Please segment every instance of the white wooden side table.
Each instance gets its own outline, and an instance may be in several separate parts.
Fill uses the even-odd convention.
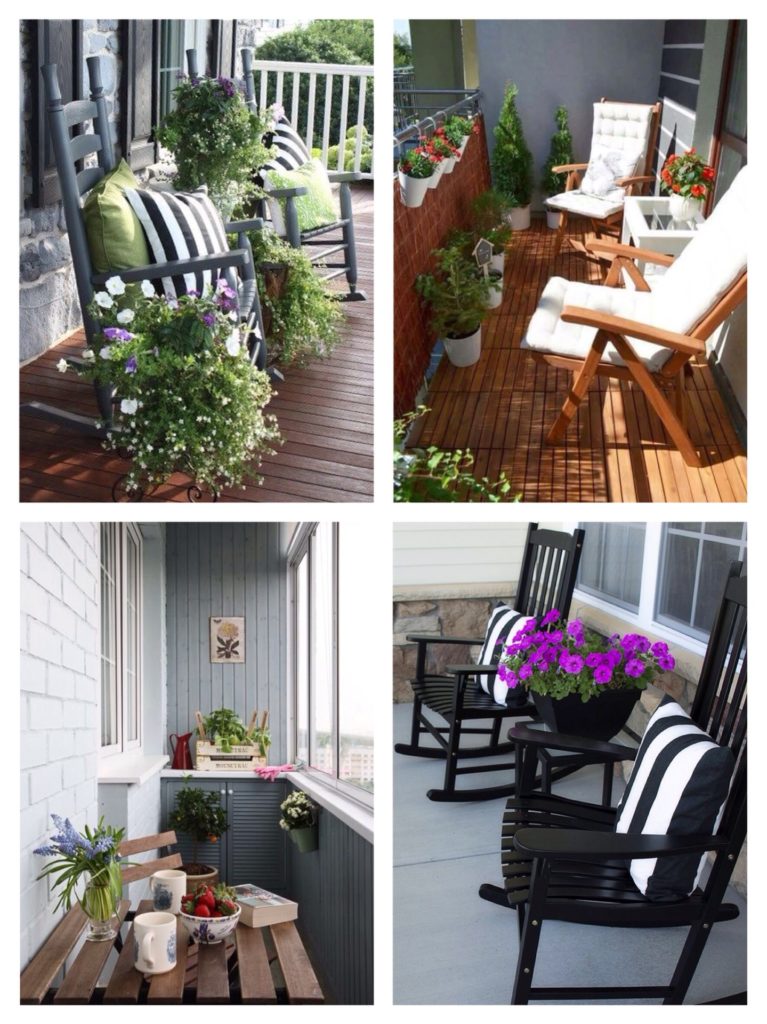
[[[652,196],[650,197],[627,197],[624,202],[624,215],[621,242],[625,244],[632,244],[639,248],[674,256],[679,255],[694,236],[704,222],[702,214],[698,211],[691,221],[673,222],[669,212],[669,201],[667,197]],[[647,277],[657,276],[665,271],[664,267],[638,260],[637,267]]]

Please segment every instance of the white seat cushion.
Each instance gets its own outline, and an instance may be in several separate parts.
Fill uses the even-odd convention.
[[[621,210],[623,206],[624,190],[616,187],[604,196],[599,197],[585,194],[578,190],[567,191],[549,198],[546,202],[546,206],[554,210],[562,211],[593,219],[604,219]]]
[[[553,277],[547,284],[521,344],[521,348],[582,359],[586,358],[597,332],[596,328],[564,322],[559,317],[564,306],[576,306],[597,310],[643,323],[654,323],[654,298],[652,293],[568,281],[560,277]],[[637,355],[651,372],[657,372],[673,353],[672,349],[634,338],[628,338]],[[621,366],[626,364],[613,345],[608,343],[603,354],[602,362]]]

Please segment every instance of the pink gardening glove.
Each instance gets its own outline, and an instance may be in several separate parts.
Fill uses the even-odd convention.
[[[285,764],[280,766],[267,766],[259,765],[254,768],[254,772],[267,781],[273,782],[280,773],[292,771],[296,767],[292,764]]]

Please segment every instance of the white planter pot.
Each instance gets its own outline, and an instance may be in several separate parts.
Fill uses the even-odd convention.
[[[459,146],[459,155],[458,159],[462,157],[471,135],[462,137],[462,141]]]
[[[400,171],[399,174],[399,180],[401,196],[404,205],[411,208],[420,207],[423,202],[427,190],[429,186],[429,178],[424,179],[414,178],[407,175]]]
[[[547,210],[546,215],[547,228],[551,230],[557,230],[560,226],[562,214],[559,211]]]
[[[530,225],[530,205],[523,207],[513,207],[510,213],[508,219],[513,231],[520,231],[529,229]]]
[[[693,198],[673,194],[669,196],[669,212],[672,218],[676,222],[684,222],[692,220],[701,208],[701,202]]]
[[[481,353],[481,324],[472,335],[461,338],[447,338],[441,339],[450,363],[457,367],[466,367],[474,364],[479,360]]]
[[[492,255],[489,266],[491,270],[499,271],[503,275],[504,271],[505,257],[505,252],[500,252],[502,253]]]
[[[498,308],[501,305],[503,296],[503,276],[502,271],[500,277],[494,278],[491,272],[490,288],[490,292],[487,304],[488,309]]]
[[[428,187],[433,189],[438,187],[439,182],[444,172],[444,165],[445,161],[443,160],[436,164],[431,178],[427,179],[428,183]]]
[[[452,157],[443,159],[442,163],[443,167],[443,174],[450,174],[454,169],[457,162],[458,157]]]

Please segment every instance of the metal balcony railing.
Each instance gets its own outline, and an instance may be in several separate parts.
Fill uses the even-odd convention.
[[[260,109],[275,103],[282,104],[287,116],[310,150],[314,149],[328,170],[353,170],[361,173],[363,178],[372,179],[373,115],[372,87],[375,67],[366,65],[347,65],[253,60],[257,101]]]
[[[394,147],[393,156],[395,165],[404,150],[414,146],[419,138],[430,136],[439,125],[452,115],[457,114],[472,116],[481,113],[481,94],[480,90],[458,89],[411,89],[410,93],[414,102],[412,118],[410,123],[405,122],[394,134]],[[447,106],[440,105],[446,97],[461,96],[459,100]],[[397,97],[395,76],[395,125],[400,122],[400,112],[396,109]]]

